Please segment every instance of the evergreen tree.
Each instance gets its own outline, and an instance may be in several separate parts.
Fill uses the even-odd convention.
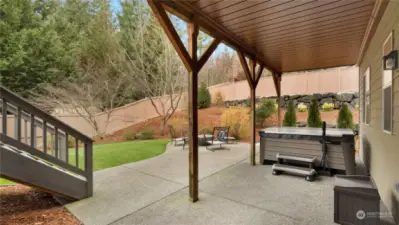
[[[290,127],[296,127],[296,113],[294,104],[292,100],[291,99],[288,103],[288,108],[286,113],[285,114],[283,122],[283,126]]]
[[[337,128],[347,128],[352,129],[354,128],[352,112],[349,109],[346,103],[344,103],[341,107],[339,113],[337,121]]]
[[[266,99],[264,100],[263,100],[258,108],[256,108],[255,113],[256,117],[255,121],[257,126],[263,126],[264,121],[268,118],[276,111],[275,102],[275,101],[270,99]]]
[[[64,73],[69,74],[68,78],[73,79],[77,79],[82,76],[80,67],[79,63],[79,59],[82,54],[82,50],[81,46],[86,33],[90,22],[94,18],[95,14],[91,13],[90,11],[92,7],[89,1],[73,0],[65,0],[62,5],[58,8],[57,12],[52,21],[52,25],[58,34],[61,38],[66,51]]]
[[[205,83],[201,83],[201,85],[198,91],[198,107],[199,109],[204,108],[208,108],[211,103],[211,96],[209,91]]]
[[[311,103],[309,107],[308,113],[307,124],[308,127],[314,127],[319,128],[317,127],[322,127],[322,122],[320,116],[319,105],[317,99],[312,99]]]
[[[52,82],[55,83],[61,79],[70,76],[65,68],[69,66],[69,61],[67,51],[63,43],[63,39],[54,28],[52,21],[60,5],[56,0],[39,0],[35,1],[27,0],[1,0],[0,5],[0,83],[15,92],[25,97],[29,97],[30,91],[41,91],[44,84]]]

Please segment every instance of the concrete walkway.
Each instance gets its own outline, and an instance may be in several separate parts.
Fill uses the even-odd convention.
[[[274,224],[278,225],[303,224],[333,224],[333,179],[324,177],[312,183],[305,181],[303,177],[285,176],[272,176],[271,171],[271,166],[260,165],[254,166],[249,165],[249,144],[231,144],[227,150],[208,151],[201,147],[199,153],[200,201],[193,203],[188,202],[188,148],[183,152],[181,147],[168,146],[167,151],[162,155],[146,160],[98,171],[94,175],[94,197],[68,204],[67,208],[85,224],[101,225],[110,224],[227,224]]]

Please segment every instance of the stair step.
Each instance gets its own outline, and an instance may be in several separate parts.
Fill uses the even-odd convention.
[[[277,153],[276,158],[279,159],[284,159],[297,161],[310,163],[314,163],[316,161],[316,157],[307,157],[299,156],[289,155],[285,154]]]
[[[24,157],[35,160],[36,161],[39,163],[43,164],[54,169],[61,171],[69,175],[77,178],[83,180],[85,180],[85,178],[81,176],[71,172],[63,168],[56,165],[50,163],[45,160],[44,160],[37,156],[31,154],[27,152],[14,147],[15,146],[13,146],[0,142],[0,146],[1,148],[18,154]]]
[[[52,194],[60,195],[67,198],[80,199],[87,197],[87,182],[86,178],[49,162],[37,156],[20,149],[17,149],[13,146],[0,142],[0,150],[1,158],[0,165],[2,169],[0,172],[0,177],[8,179],[36,188],[43,190]]]
[[[316,170],[311,168],[300,167],[283,164],[274,164],[272,167],[273,170],[287,172],[303,175],[307,176],[311,176],[316,174]]]

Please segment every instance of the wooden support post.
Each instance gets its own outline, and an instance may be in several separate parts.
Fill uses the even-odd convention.
[[[256,164],[255,160],[256,136],[256,125],[255,121],[256,117],[255,118],[256,99],[256,88],[250,88],[250,92],[251,110],[251,114],[250,121],[251,125],[250,138],[250,161],[251,165],[255,165]]]
[[[276,92],[277,96],[277,101],[278,109],[277,107],[278,121],[278,126],[281,126],[281,73],[273,73],[273,79]]]
[[[188,86],[188,92],[189,102],[188,106],[189,124],[189,190],[190,200],[194,202],[198,201],[198,123],[197,100],[198,78],[198,74],[200,70],[215,50],[221,41],[220,39],[215,38],[211,44],[198,61],[197,50],[197,40],[199,29],[196,18],[190,18],[192,22],[189,22],[187,27],[188,35],[188,52],[185,48],[170,20],[161,1],[151,0],[147,0],[155,15],[187,69],[189,73]]]
[[[197,39],[199,31],[198,26],[193,22],[187,24],[188,38],[188,51],[193,63],[192,62],[191,72],[189,73],[188,86],[189,103],[188,107],[189,123],[189,188],[190,200],[194,202],[198,201],[198,122],[197,99],[198,79],[197,56]]]
[[[250,161],[251,165],[255,165],[256,164],[255,160],[256,144],[256,117],[255,113],[256,105],[256,83],[255,85],[256,77],[256,61],[252,58],[250,58],[249,63],[250,75],[252,84],[253,84],[251,88],[250,86],[251,115],[251,119],[250,117],[251,122],[250,141]]]
[[[256,88],[265,65],[261,64],[258,71],[256,73],[256,62],[254,58],[250,58],[249,65],[250,63],[249,68],[247,62],[243,53],[239,51],[238,54],[240,61],[247,79],[250,89],[250,97],[251,111],[250,124],[251,122],[250,129],[250,161],[251,165],[255,165],[256,163],[255,159],[256,145],[256,116],[255,112],[256,106]]]
[[[85,159],[84,167],[87,183],[86,181],[87,193],[87,197],[91,197],[93,194],[93,147],[92,142],[88,142],[84,144],[84,161]]]
[[[278,93],[277,95],[279,100],[278,105],[278,126],[281,126],[282,123],[281,118],[281,103],[280,105],[281,97],[281,74],[279,74],[278,81]]]

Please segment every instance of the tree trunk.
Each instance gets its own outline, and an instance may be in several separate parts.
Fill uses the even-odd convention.
[[[160,135],[163,136],[164,136],[164,132],[166,125],[167,121],[166,118],[162,118],[160,130]]]

